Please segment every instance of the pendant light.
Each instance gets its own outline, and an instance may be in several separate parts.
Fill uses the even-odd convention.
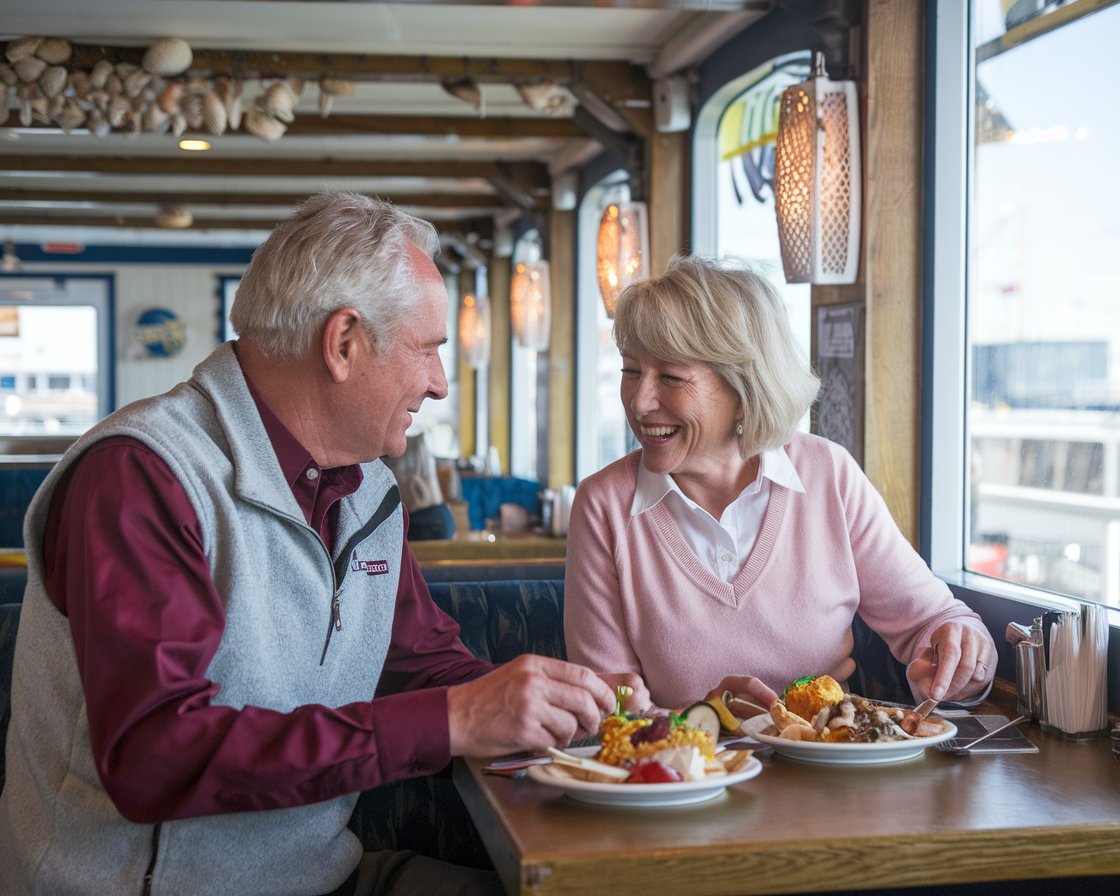
[[[787,88],[781,95],[774,172],[775,207],[784,272],[787,281],[820,284],[854,283],[858,273],[860,237],[860,153],[857,87],[854,81],[832,81],[825,76],[823,54],[817,53],[811,79]]]
[[[548,348],[550,331],[551,301],[550,267],[548,261],[542,258],[542,249],[538,235],[528,237],[525,260],[515,263],[511,279],[510,311],[512,329],[521,346],[541,351]]]
[[[601,217],[597,243],[597,269],[599,288],[607,316],[613,319],[619,294],[629,283],[649,277],[649,245],[648,210],[645,203],[630,201],[628,190],[624,198],[608,204]]]
[[[489,365],[491,338],[490,305],[488,297],[483,295],[476,296],[469,293],[463,296],[459,311],[459,336],[464,358],[473,369],[478,370]]]

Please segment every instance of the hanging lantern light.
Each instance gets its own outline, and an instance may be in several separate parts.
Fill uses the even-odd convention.
[[[626,200],[610,203],[601,216],[597,245],[597,268],[599,288],[607,316],[613,319],[619,294],[629,283],[649,277],[648,211],[645,203]]]
[[[477,370],[487,366],[489,361],[491,340],[490,306],[488,296],[467,294],[462,299],[459,311],[459,337],[465,360],[473,369]]]
[[[786,89],[781,96],[773,182],[775,206],[784,272],[787,281],[832,284],[855,282],[858,271],[860,232],[860,158],[858,100],[854,81],[832,81],[825,76],[823,55],[817,53],[812,79]]]
[[[512,329],[521,346],[541,351],[548,348],[550,331],[551,303],[550,269],[549,262],[540,257],[541,248],[538,241],[530,245],[530,258],[516,264],[511,279],[510,312]]]

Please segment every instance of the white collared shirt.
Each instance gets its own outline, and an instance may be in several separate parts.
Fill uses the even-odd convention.
[[[758,536],[769,500],[771,482],[804,493],[804,486],[783,447],[762,452],[757,476],[724,511],[719,521],[683,493],[670,474],[652,473],[639,463],[636,489],[630,512],[632,516],[647,511],[662,501],[695,554],[712,573],[729,582],[744,564]]]

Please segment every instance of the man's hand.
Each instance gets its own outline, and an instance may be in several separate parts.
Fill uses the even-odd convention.
[[[650,694],[641,676],[635,673],[600,673],[599,678],[610,687],[612,692],[617,694],[617,687],[627,687],[631,688],[631,693],[623,702],[623,709],[638,716],[652,708]]]
[[[542,751],[550,747],[564,748],[575,738],[596,732],[602,718],[615,709],[615,695],[607,684],[588,668],[547,657],[523,655],[476,680],[448,688],[448,708],[451,754],[457,756],[487,757],[522,751]]]
[[[931,645],[923,650],[907,667],[907,678],[918,693],[940,700],[965,700],[979,695],[985,690],[994,675],[997,656],[995,646],[990,636],[973,626],[958,622],[945,622],[931,634]]]

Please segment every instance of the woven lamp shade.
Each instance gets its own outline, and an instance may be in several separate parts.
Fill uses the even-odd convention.
[[[786,281],[837,284],[855,282],[858,272],[860,237],[860,162],[858,100],[854,81],[833,81],[821,75],[786,89],[781,96],[774,176],[774,197],[783,265]]]
[[[547,260],[516,263],[512,276],[510,302],[511,325],[520,345],[540,351],[548,348],[549,341],[551,308],[550,295],[550,266]]]
[[[474,369],[479,369],[488,365],[490,353],[491,337],[490,304],[487,297],[465,294],[462,300],[459,312],[459,332],[460,344],[466,361]]]
[[[628,284],[649,277],[648,211],[645,203],[629,201],[609,204],[601,217],[597,243],[597,272],[600,291],[607,316],[613,319],[619,294]]]

